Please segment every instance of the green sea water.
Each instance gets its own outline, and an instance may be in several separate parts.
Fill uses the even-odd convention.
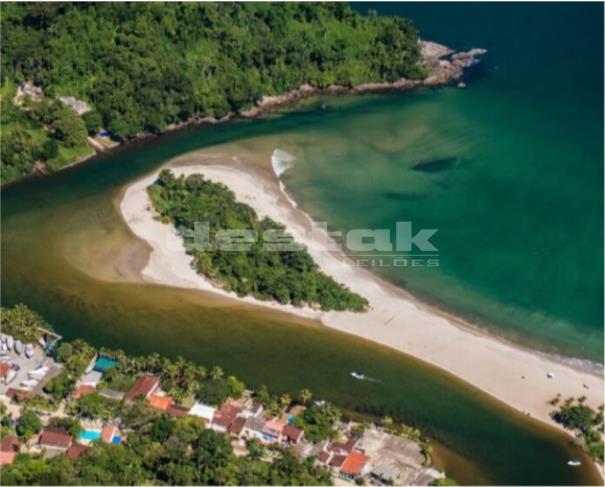
[[[598,337],[603,334],[592,311],[579,318],[560,302],[563,290],[549,302],[545,297],[518,307],[508,296],[522,296],[521,286],[529,286],[530,276],[506,269],[515,263],[509,252],[520,252],[515,239],[494,229],[488,247],[482,239],[466,253],[447,243],[465,241],[457,232],[461,226],[477,238],[476,226],[505,226],[504,217],[518,205],[522,223],[517,239],[536,242],[530,221],[549,221],[542,227],[569,244],[558,214],[572,215],[571,225],[581,229],[586,259],[602,259],[602,246],[594,248],[602,233],[585,229],[601,214],[591,189],[603,176],[593,157],[600,150],[593,139],[602,137],[602,122],[593,116],[597,129],[576,122],[570,129],[584,145],[569,144],[566,152],[548,149],[546,153],[560,163],[544,163],[545,148],[529,140],[555,122],[554,112],[537,126],[516,130],[523,120],[536,114],[525,98],[523,115],[512,115],[514,95],[501,99],[497,88],[490,95],[486,84],[496,82],[499,70],[489,56],[484,71],[478,72],[466,91],[451,89],[392,96],[326,99],[298,112],[266,120],[192,129],[133,145],[53,176],[24,182],[2,190],[2,305],[24,302],[40,312],[68,338],[82,337],[97,345],[121,347],[132,353],[157,352],[171,356],[182,355],[205,365],[219,364],[253,386],[265,383],[276,391],[294,391],[305,387],[345,408],[371,414],[389,414],[422,428],[436,441],[439,466],[461,482],[507,484],[572,484],[597,482],[595,471],[567,437],[505,407],[445,373],[384,348],[276,313],[220,301],[203,293],[130,282],[115,259],[136,260],[142,246],[126,229],[115,206],[125,185],[177,155],[225,142],[242,141],[265,152],[268,140],[298,157],[285,183],[311,215],[324,216],[337,227],[390,225],[395,219],[411,220],[420,227],[439,228],[436,240],[443,266],[435,274],[384,272],[387,277],[442,304],[478,317],[498,332],[532,338],[535,344],[582,357],[598,358]],[[577,270],[576,293],[567,292],[571,309],[588,307],[599,288],[601,265]],[[444,36],[457,34],[459,42],[430,34],[457,47],[481,45],[497,53],[485,29],[480,40],[447,27],[444,20]],[[530,275],[545,271],[564,288],[574,289],[560,262],[551,267],[545,259]],[[446,170],[430,173],[409,170],[411,164],[434,158],[455,158]],[[419,24],[430,26],[433,13],[407,5]],[[481,273],[487,261],[501,277],[501,301],[488,272]],[[536,322],[514,326],[509,314],[516,311],[525,318],[533,308]],[[512,117],[506,122],[489,115],[484,103],[493,103]],[[359,369],[378,379],[376,383],[351,380],[348,372]],[[551,337],[540,328],[556,322],[565,338]],[[506,151],[516,155],[510,170],[495,154]],[[565,462],[574,456],[584,459],[582,468],[569,468]],[[555,131],[548,144],[563,143],[561,132]],[[572,154],[576,162],[567,168],[563,155]],[[556,251],[578,257],[566,244]],[[586,157],[578,163],[577,147],[584,147]],[[481,209],[497,214],[489,224]],[[553,206],[545,205],[540,193],[551,197]],[[467,6],[467,16],[485,7]],[[481,113],[482,125],[476,122],[474,111]],[[515,158],[525,157],[525,171]],[[466,265],[453,258],[463,254]],[[558,191],[551,189],[559,176]],[[558,316],[556,321],[540,315]]]
[[[489,50],[481,65],[470,71],[467,89],[448,89],[372,98],[350,109],[348,118],[341,117],[337,110],[325,114],[328,121],[316,127],[308,125],[287,143],[300,162],[283,177],[290,191],[315,218],[328,221],[337,228],[394,228],[395,221],[411,221],[415,229],[439,229],[431,240],[438,249],[440,267],[388,267],[393,259],[386,259],[374,268],[393,282],[516,341],[554,353],[603,362],[603,28],[602,5],[550,4],[547,9],[537,4],[432,4],[428,6],[391,4],[378,6],[379,12],[405,14],[415,20],[424,38],[435,39],[459,49],[480,46]]]

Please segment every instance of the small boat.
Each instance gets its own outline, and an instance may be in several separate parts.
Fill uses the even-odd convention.
[[[29,343],[25,345],[25,355],[27,358],[31,358],[33,356],[34,352],[34,348],[32,344],[30,343]]]
[[[13,348],[14,342],[14,338],[10,335],[8,335],[6,339],[6,344],[9,350]]]
[[[360,380],[361,380],[365,379],[365,375],[362,372],[358,371],[352,371],[350,375],[354,378]]]
[[[14,351],[18,354],[20,355],[22,353],[23,349],[23,345],[21,341],[20,340],[16,340],[14,343]]]
[[[551,372],[548,372],[546,375],[548,379],[553,379],[555,378],[555,374]]]
[[[581,461],[577,460],[569,460],[567,463],[567,465],[575,467],[581,465]]]

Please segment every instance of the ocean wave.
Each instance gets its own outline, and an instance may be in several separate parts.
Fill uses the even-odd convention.
[[[283,150],[276,148],[273,152],[271,156],[272,168],[278,180],[280,189],[281,191],[291,204],[292,206],[297,207],[297,203],[290,197],[286,191],[285,185],[281,179],[281,175],[293,167],[296,161],[296,157]]]
[[[271,158],[273,170],[277,177],[279,179],[283,173],[293,167],[296,160],[295,156],[287,152],[277,148],[273,152]]]

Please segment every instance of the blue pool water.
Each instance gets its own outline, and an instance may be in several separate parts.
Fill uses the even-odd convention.
[[[98,440],[101,438],[101,433],[100,431],[92,430],[83,430],[79,435],[79,439],[82,440],[87,440],[91,441]]]
[[[119,364],[116,360],[105,357],[100,357],[95,364],[94,369],[95,370],[99,372],[105,372],[112,368],[116,367]]]

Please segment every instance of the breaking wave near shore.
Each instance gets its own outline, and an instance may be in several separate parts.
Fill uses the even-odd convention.
[[[283,194],[294,207],[297,207],[297,203],[290,197],[286,191],[285,186],[281,178],[281,176],[295,165],[296,157],[289,153],[277,148],[273,152],[271,158],[272,169],[278,180],[280,189]]]

